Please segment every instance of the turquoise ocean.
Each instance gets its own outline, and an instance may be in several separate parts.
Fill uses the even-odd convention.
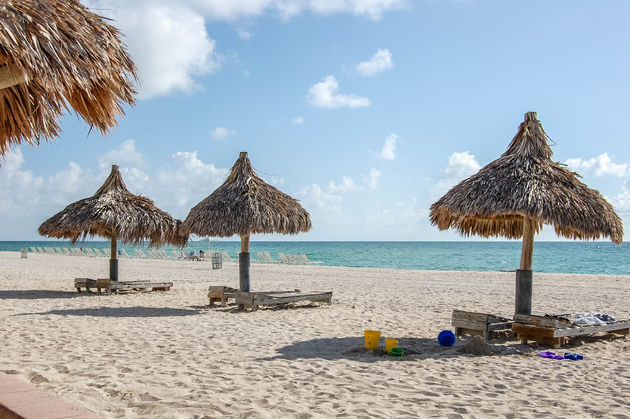
[[[258,252],[269,252],[273,258],[279,261],[278,253],[293,254],[306,254],[311,261],[319,261],[329,266],[384,268],[420,270],[483,271],[513,270],[519,268],[521,243],[517,241],[470,241],[448,242],[362,242],[272,241],[251,241],[250,248],[252,259],[256,260]],[[630,275],[630,243],[619,245],[610,242],[535,242],[533,268],[535,272],[600,274]],[[73,246],[69,242],[61,241],[0,241],[0,251],[18,251],[23,248],[37,247],[83,247],[103,249],[110,246],[108,241],[79,241]],[[226,251],[231,258],[237,258],[241,242],[230,240],[191,241],[184,250],[167,246],[163,248],[170,257],[173,249],[177,252],[203,251],[207,252]],[[124,248],[130,256],[135,256],[135,247],[119,244],[119,248]],[[145,251],[149,245],[136,247]]]

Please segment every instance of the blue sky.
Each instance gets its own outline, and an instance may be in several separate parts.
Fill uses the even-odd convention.
[[[312,232],[294,237],[256,236],[252,240],[459,240],[457,232],[440,232],[428,222],[429,206],[451,187],[503,153],[527,111],[536,111],[553,142],[554,158],[582,174],[584,183],[600,191],[614,206],[625,221],[630,220],[630,149],[627,138],[630,128],[630,34],[627,30],[630,2],[622,1],[281,0],[197,0],[163,1],[85,0],[84,4],[107,17],[125,34],[125,42],[140,71],[138,102],[109,134],[101,136],[71,113],[62,120],[62,136],[38,148],[16,147],[0,166],[0,240],[38,240],[37,226],[69,203],[93,194],[108,174],[112,164],[119,164],[130,191],[151,197],[159,207],[183,220],[191,208],[221,184],[240,151],[247,151],[255,168],[268,182],[300,200],[312,216]],[[538,240],[555,240],[553,230],[547,227]]]

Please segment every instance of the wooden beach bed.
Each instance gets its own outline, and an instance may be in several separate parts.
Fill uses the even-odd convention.
[[[453,310],[452,317],[452,325],[455,329],[456,336],[461,336],[462,334],[477,335],[482,336],[485,340],[492,339],[497,331],[510,330],[514,321],[506,318],[485,313],[481,313],[458,310]]]
[[[81,292],[81,288],[85,288],[86,292],[91,292],[90,288],[96,288],[98,293],[101,294],[103,289],[108,294],[116,293],[119,291],[168,291],[173,286],[173,282],[161,282],[139,281],[112,281],[107,278],[96,279],[86,278],[75,278],[74,283],[77,292]]]
[[[630,334],[630,320],[621,320],[603,325],[576,325],[570,322],[560,318],[552,316],[546,316],[526,315],[516,314],[514,317],[514,323],[512,327],[513,332],[517,334],[522,343],[526,344],[530,340],[540,344],[550,345],[557,348],[567,343],[570,337],[588,335],[605,332],[609,332],[626,335]]]
[[[209,305],[213,306],[215,302],[220,302],[222,306],[226,306],[228,299],[234,299],[236,303],[246,308],[250,308],[255,312],[259,306],[268,305],[281,305],[300,301],[323,302],[331,304],[332,298],[332,292],[316,292],[306,293],[299,290],[283,291],[268,291],[242,292],[236,289],[224,286],[210,286],[208,294],[209,301]]]

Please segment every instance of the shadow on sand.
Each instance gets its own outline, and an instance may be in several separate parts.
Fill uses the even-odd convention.
[[[278,349],[278,355],[259,359],[265,361],[280,359],[294,360],[301,359],[315,359],[336,360],[345,359],[363,362],[369,362],[390,361],[399,362],[429,359],[441,359],[461,357],[472,357],[479,356],[462,352],[461,349],[468,343],[468,339],[460,339],[451,347],[440,346],[435,338],[398,338],[398,347],[404,350],[403,358],[389,357],[383,347],[383,338],[378,349],[374,350],[365,349],[363,337],[346,337],[344,338],[323,338],[293,343]],[[505,341],[500,341],[496,346],[491,340],[490,345],[497,355],[513,355],[534,353],[536,349],[513,340],[505,346]]]
[[[148,307],[136,306],[134,307],[108,307],[94,308],[72,309],[59,309],[36,313],[25,313],[21,315],[50,315],[77,316],[108,317],[165,317],[200,315],[200,312],[196,310],[171,308],[165,307]]]
[[[99,295],[95,293],[79,293],[75,291],[40,290],[0,290],[0,299],[25,299],[29,300],[44,299],[73,298],[78,297],[83,297],[87,295]]]

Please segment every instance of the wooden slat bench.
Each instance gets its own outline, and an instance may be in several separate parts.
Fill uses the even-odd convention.
[[[74,281],[74,285],[78,293],[79,292],[80,293],[82,288],[85,288],[86,292],[89,293],[91,292],[91,288],[96,288],[97,279],[85,278],[75,278]]]
[[[252,310],[252,311],[256,311],[259,306],[268,305],[281,305],[289,303],[304,301],[319,302],[323,302],[331,304],[332,298],[332,292],[316,292],[310,293],[294,292],[276,292],[238,292],[236,296],[236,303]]]
[[[88,293],[91,292],[91,288],[95,288],[100,295],[104,289],[107,294],[115,293],[120,290],[161,291],[168,291],[173,286],[173,282],[161,282],[139,281],[119,281],[121,282],[112,281],[107,278],[96,279],[86,278],[75,278],[74,285],[78,292],[81,292],[81,288],[85,288]]]
[[[569,322],[550,317],[526,315],[515,315],[515,322],[512,326],[513,333],[516,333],[521,342],[525,344],[530,340],[540,344],[545,344],[557,348],[567,343],[570,337],[588,335],[605,332],[609,332],[626,335],[630,334],[630,320],[622,320],[602,325],[574,325]]]
[[[452,325],[455,329],[456,336],[461,336],[462,334],[477,335],[481,336],[485,339],[493,339],[495,331],[511,329],[513,322],[506,318],[485,313],[480,313],[457,310],[453,310],[452,319]]]
[[[226,306],[229,299],[233,299],[236,300],[237,294],[241,292],[237,289],[225,286],[209,286],[208,299],[209,297],[209,305],[213,306],[215,302],[220,302],[222,306]],[[298,293],[301,291],[295,288],[295,290],[285,291],[263,291],[249,292],[252,294],[275,294],[273,295],[281,294]]]

